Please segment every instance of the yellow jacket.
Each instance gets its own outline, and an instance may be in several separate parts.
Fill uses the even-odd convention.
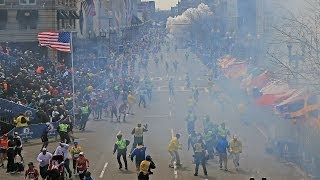
[[[82,152],[82,147],[80,146],[74,147],[76,146],[72,146],[69,151],[72,157],[73,158],[77,158],[78,157],[80,152]]]
[[[180,145],[178,139],[175,137],[173,137],[170,142],[168,146],[168,151],[173,152],[173,151],[177,151],[180,147]]]
[[[131,104],[135,103],[136,99],[132,94],[128,94],[128,95],[127,99],[129,104]]]
[[[14,120],[14,123],[16,123],[16,127],[23,127],[28,126],[29,118],[22,115],[21,115],[17,117],[18,118]],[[23,123],[21,121],[22,117],[24,117],[26,121],[27,122]]]
[[[242,144],[240,140],[236,140],[232,139],[229,143],[229,149],[230,153],[236,153],[234,154],[242,153]]]

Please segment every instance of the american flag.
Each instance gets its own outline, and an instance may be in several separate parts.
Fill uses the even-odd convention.
[[[66,52],[70,52],[71,50],[71,41],[70,43],[71,37],[71,33],[69,32],[42,32],[38,34],[39,45],[41,46],[45,46],[56,50]]]
[[[87,16],[95,16],[96,14],[94,2],[93,0],[85,0],[83,3],[83,7],[85,11]]]

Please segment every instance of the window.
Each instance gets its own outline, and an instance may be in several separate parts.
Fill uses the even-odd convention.
[[[6,28],[7,23],[8,19],[8,15],[7,10],[0,10],[0,30],[5,30]]]
[[[0,0],[0,5],[5,5],[5,0]]]
[[[21,5],[35,5],[36,4],[36,0],[21,0],[19,1]]]
[[[17,19],[19,25],[19,29],[22,30],[33,29],[37,29],[38,19],[38,11],[34,10],[18,10],[16,19]]]

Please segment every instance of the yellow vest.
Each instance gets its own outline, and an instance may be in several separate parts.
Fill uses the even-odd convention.
[[[60,124],[59,127],[60,132],[67,132],[69,125],[67,124]]]
[[[150,166],[150,162],[146,160],[143,160],[140,164],[140,172],[143,172],[145,176],[147,173],[148,175],[148,171]]]
[[[89,107],[87,106],[83,107],[81,107],[81,110],[82,114],[89,114]]]
[[[120,139],[122,140],[117,140],[116,143],[118,145],[118,149],[122,150],[126,148],[126,140],[124,139]]]
[[[137,137],[142,137],[143,135],[143,128],[141,127],[136,127],[135,130],[134,136]]]
[[[242,152],[242,145],[241,141],[237,140],[238,141],[233,140],[232,139],[229,143],[230,152],[233,153],[237,154]]]

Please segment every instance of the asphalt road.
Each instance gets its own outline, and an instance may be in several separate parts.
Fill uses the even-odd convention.
[[[111,155],[116,138],[116,134],[121,131],[125,138],[133,142],[133,138],[130,134],[132,129],[139,122],[149,124],[149,132],[145,133],[144,137],[147,148],[147,154],[150,154],[155,162],[157,167],[151,177],[152,180],[196,180],[200,179],[217,180],[246,180],[250,177],[255,177],[259,179],[266,177],[271,180],[297,180],[306,179],[296,168],[288,166],[278,161],[271,156],[265,154],[264,151],[266,138],[261,128],[256,128],[255,124],[243,125],[238,118],[239,115],[235,107],[241,102],[243,97],[237,94],[232,93],[227,81],[216,82],[224,91],[230,101],[226,103],[224,110],[210,97],[206,87],[207,83],[205,79],[206,69],[196,57],[190,56],[188,64],[184,62],[184,51],[180,49],[178,53],[172,52],[163,56],[169,60],[176,59],[180,62],[178,73],[170,72],[168,76],[164,71],[164,62],[160,63],[160,67],[156,68],[153,62],[150,62],[150,75],[154,83],[154,91],[151,103],[147,102],[147,109],[135,107],[135,115],[130,115],[125,123],[113,123],[107,118],[101,121],[89,121],[87,131],[82,133],[75,133],[80,140],[80,145],[83,147],[87,157],[91,161],[90,169],[95,179],[112,180],[132,180],[137,179],[134,164],[129,160],[129,170],[119,170],[115,155]],[[240,161],[240,171],[236,172],[230,159],[229,162],[229,172],[219,170],[216,159],[208,162],[208,172],[209,176],[206,179],[200,166],[198,178],[193,176],[194,170],[194,164],[192,164],[192,152],[187,150],[187,138],[185,118],[187,110],[187,99],[191,94],[190,90],[184,88],[184,76],[187,71],[191,73],[192,77],[192,85],[197,85],[201,88],[199,104],[197,108],[198,116],[209,114],[211,118],[217,123],[226,122],[226,126],[230,129],[232,134],[237,133],[244,146]],[[182,167],[175,170],[168,167],[170,158],[167,149],[168,144],[172,133],[182,133],[181,141],[183,148],[180,152]],[[39,154],[40,145],[33,145],[24,148],[24,155],[27,162],[31,161],[36,162],[35,157]],[[176,92],[175,97],[169,99],[167,84],[171,75],[174,79]],[[21,175],[6,175],[4,170],[0,170],[0,179],[12,180],[15,179],[22,179]],[[59,143],[50,143],[48,150],[53,151]],[[202,132],[202,122],[198,122],[197,127],[198,132]],[[78,179],[76,176],[72,179]]]

